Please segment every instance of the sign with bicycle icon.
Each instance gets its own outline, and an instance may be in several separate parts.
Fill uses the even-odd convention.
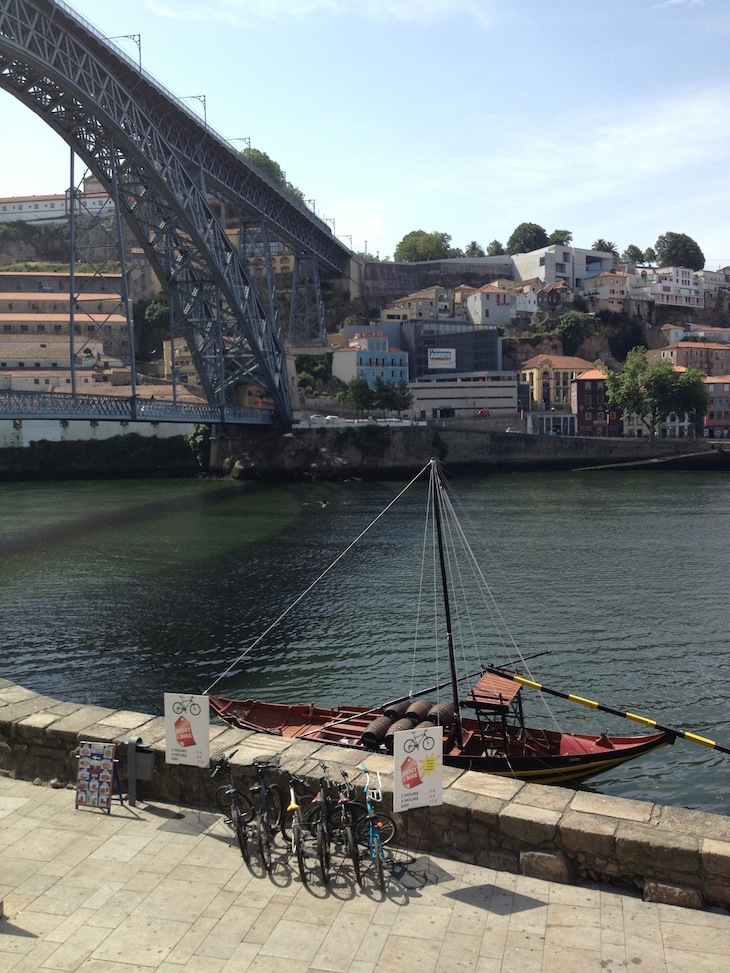
[[[394,782],[393,805],[395,811],[405,811],[420,807],[436,806],[442,804],[443,750],[443,731],[441,726],[428,726],[395,732],[393,736],[394,750]]]
[[[209,766],[209,737],[210,725],[208,696],[202,695],[191,695],[175,693],[164,693],[164,709],[166,732],[166,763],[205,767]]]

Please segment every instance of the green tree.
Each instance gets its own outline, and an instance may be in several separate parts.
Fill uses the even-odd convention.
[[[643,264],[645,259],[645,254],[637,245],[632,244],[629,245],[621,256],[621,261],[625,263],[634,264]]]
[[[406,381],[395,383],[394,398],[394,406],[400,418],[403,411],[410,409],[413,403],[413,395]]]
[[[548,245],[548,235],[543,227],[534,223],[522,223],[514,230],[507,243],[507,252],[511,255],[518,253],[527,253],[544,247]]]
[[[686,234],[673,232],[666,232],[658,238],[655,245],[656,255],[661,267],[684,267],[696,271],[703,270],[705,263],[705,257],[698,244]]]
[[[572,356],[576,354],[585,336],[585,328],[586,319],[582,313],[572,310],[561,315],[553,332],[561,336],[563,352],[566,355]]]
[[[411,262],[444,259],[450,256],[450,248],[451,236],[447,234],[436,231],[429,233],[421,229],[407,233],[397,246],[394,253],[394,261],[399,262]]]
[[[647,264],[656,264],[657,260],[657,256],[655,250],[651,247],[647,247],[644,251],[644,259]]]
[[[364,378],[354,378],[348,383],[345,395],[346,400],[351,407],[357,412],[368,411],[375,405],[375,394],[374,390]]]
[[[480,258],[485,256],[484,250],[477,241],[471,241],[465,249],[465,256],[471,258]]]
[[[505,255],[506,252],[504,247],[501,242],[495,239],[488,244],[486,254],[488,256],[498,256]]]
[[[693,368],[688,368],[683,372],[677,373],[677,411],[679,415],[686,415],[692,424],[696,424],[707,412],[709,401],[709,393],[704,380],[706,376],[698,370]]]
[[[591,249],[594,250],[608,253],[613,256],[614,260],[618,260],[619,256],[618,248],[614,242],[606,240],[602,238],[598,238],[593,244]]]
[[[386,381],[377,377],[374,393],[374,405],[382,410],[385,417],[386,411],[397,411],[400,418],[403,410],[408,409],[412,405],[413,397],[405,381],[397,383],[390,381]]]
[[[262,172],[272,181],[282,189],[302,202],[304,201],[304,193],[287,180],[285,172],[277,162],[266,153],[254,147],[246,149],[239,153],[245,161],[253,165]]]
[[[548,244],[553,245],[551,244],[562,246],[568,246],[572,243],[573,237],[572,232],[566,230],[556,229],[548,236]]]
[[[169,326],[169,318],[170,310],[168,305],[163,303],[153,301],[147,307],[144,313],[145,323],[152,327],[158,327]]]
[[[623,368],[617,373],[608,373],[606,380],[608,397],[611,402],[621,408],[624,416],[634,415],[648,430],[650,439],[654,440],[658,425],[673,413],[683,416],[688,415],[693,422],[706,412],[708,398],[702,374],[693,368],[683,372],[676,371],[669,360],[661,358],[648,363],[645,347],[636,347],[629,352]],[[689,371],[691,377],[684,379]]]

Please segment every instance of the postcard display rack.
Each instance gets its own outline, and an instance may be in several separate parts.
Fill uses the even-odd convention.
[[[76,807],[95,807],[110,813],[113,792],[116,788],[120,803],[123,803],[122,792],[114,744],[81,741],[79,747],[76,792]]]

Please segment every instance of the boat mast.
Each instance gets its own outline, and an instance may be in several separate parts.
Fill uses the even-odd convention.
[[[447,635],[447,640],[453,699],[455,727],[456,732],[455,741],[459,748],[463,746],[462,729],[458,691],[458,681],[456,669],[451,617],[444,552],[442,524],[441,492],[443,485],[439,474],[436,459],[431,459],[431,479],[433,487],[433,495],[434,515],[437,533],[438,548]]]

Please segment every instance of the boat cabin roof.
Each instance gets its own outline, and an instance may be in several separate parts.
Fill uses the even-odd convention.
[[[474,686],[465,701],[466,706],[476,709],[488,709],[502,711],[507,711],[510,705],[520,692],[521,686],[517,683],[511,680],[492,673],[485,673]]]

